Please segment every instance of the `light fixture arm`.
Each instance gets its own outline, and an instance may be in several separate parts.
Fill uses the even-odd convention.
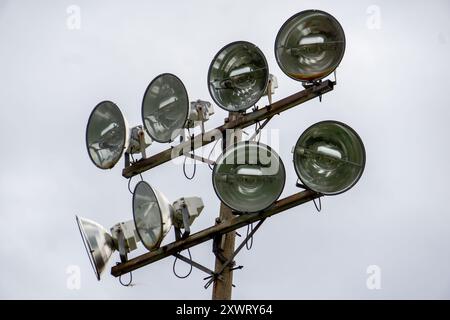
[[[278,101],[258,110],[244,115],[239,119],[234,121],[230,121],[216,128],[195,136],[193,145],[195,149],[202,147],[212,142],[216,141],[218,134],[224,133],[226,130],[235,129],[242,129],[250,126],[260,121],[276,115],[298,105],[320,96],[333,90],[334,86],[334,81],[326,80],[319,83],[314,84],[310,87]],[[171,161],[176,157],[184,155],[186,150],[190,150],[191,141],[185,140],[179,144],[171,147],[159,153],[142,160],[130,166],[123,169],[122,173],[123,177],[128,178],[139,174],[164,163]]]
[[[310,190],[305,190],[282,199],[275,202],[273,206],[262,212],[255,213],[237,216],[230,220],[224,221],[206,229],[190,235],[188,238],[170,243],[155,250],[144,254],[111,268],[111,274],[116,277],[157,261],[209,240],[213,239],[215,235],[225,234],[245,226],[249,224],[274,215],[299,205],[313,200],[322,195]]]
[[[238,247],[228,259],[223,263],[221,268],[219,272],[215,273],[215,277],[220,276],[229,265],[234,263],[234,259],[236,256],[241,250],[245,245],[253,236],[262,224],[266,219],[267,218],[262,218],[257,224],[241,243]],[[210,284],[215,281],[214,275],[205,285],[205,287],[209,287]]]

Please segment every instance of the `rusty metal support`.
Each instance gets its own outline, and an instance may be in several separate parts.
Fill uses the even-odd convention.
[[[192,141],[188,140],[166,150],[145,159],[142,159],[131,165],[123,169],[122,174],[125,178],[129,178],[169,161],[172,159],[192,151],[192,146],[196,149],[215,141],[222,136],[226,130],[237,129],[242,129],[250,126],[258,122],[274,116],[289,109],[312,99],[319,97],[328,92],[333,90],[335,82],[328,80],[314,84],[310,87],[285,98],[275,102],[265,107],[242,116],[235,120],[226,122],[225,124],[202,134],[195,136]]]

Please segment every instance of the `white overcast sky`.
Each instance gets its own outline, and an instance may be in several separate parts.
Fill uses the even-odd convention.
[[[237,299],[311,299],[450,298],[450,244],[449,175],[450,99],[448,93],[450,66],[450,5],[449,1],[171,1],[16,1],[0,0],[0,137],[2,150],[0,160],[0,298],[63,299],[209,299],[212,291],[203,289],[205,275],[196,269],[188,279],[179,280],[172,273],[172,257],[133,272],[135,287],[124,288],[106,271],[100,283],[95,279],[75,222],[75,214],[92,219],[107,227],[132,218],[131,195],[127,190],[127,180],[121,176],[122,161],[110,171],[99,170],[90,161],[85,148],[85,126],[92,108],[101,100],[108,99],[118,103],[130,124],[139,125],[141,100],[148,83],[161,72],[172,72],[184,81],[191,99],[210,99],[206,84],[208,66],[215,53],[229,42],[243,39],[254,43],[265,53],[272,73],[278,77],[279,88],[274,99],[280,99],[299,90],[302,86],[283,74],[275,62],[273,50],[275,35],[285,20],[299,11],[314,8],[328,11],[341,22],[347,37],[346,53],[338,72],[338,85],[320,103],[315,100],[276,117],[267,128],[278,129],[281,140],[278,150],[286,166],[287,178],[283,196],[297,192],[290,150],[303,130],[315,122],[328,119],[339,120],[352,126],[362,137],[367,151],[367,165],[361,181],[347,193],[323,199],[323,213],[317,214],[311,202],[267,220],[255,236],[253,250],[239,253],[237,263],[245,268],[235,272],[233,297]],[[145,179],[172,200],[185,195],[202,195],[206,208],[192,229],[197,231],[213,224],[220,204],[212,188],[210,169],[201,164],[193,181],[184,180],[181,167],[168,163],[144,174]],[[212,243],[208,242],[192,249],[193,258],[213,269]],[[377,265],[381,270],[381,290],[369,290],[366,285],[367,267]],[[80,266],[81,286],[78,291],[67,288],[67,267]],[[80,30],[70,30],[67,25],[68,9],[73,4],[81,10]],[[217,107],[215,117],[206,124],[209,129],[219,125],[227,113]],[[379,28],[374,28],[372,13],[380,10]],[[168,146],[156,143],[147,150],[152,154]],[[146,252],[141,246],[131,257]],[[179,263],[180,274],[187,270],[187,266]],[[171,232],[164,243],[174,239]],[[115,254],[110,265],[119,260]]]

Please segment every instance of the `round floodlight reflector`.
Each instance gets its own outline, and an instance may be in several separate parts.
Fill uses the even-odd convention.
[[[144,95],[142,105],[142,120],[145,128],[152,139],[161,143],[171,142],[182,132],[189,114],[189,103],[187,91],[182,81],[176,76],[170,73],[166,73],[160,75],[153,79],[147,88]]]
[[[140,181],[136,186],[133,195],[133,213],[136,230],[144,246],[149,250],[159,247],[164,237],[168,232],[172,224],[173,208],[164,195],[157,190],[153,188],[145,181]]]
[[[116,104],[110,101],[102,101],[92,111],[88,121],[86,132],[86,143],[89,156],[93,163],[100,169],[111,169],[118,162],[127,146],[128,140],[128,125],[119,108]]]
[[[282,161],[276,152],[271,148],[264,144],[255,142],[245,141],[228,147],[218,159],[214,167],[212,175],[213,184],[216,194],[222,202],[233,210],[244,213],[249,213],[262,211],[272,205],[279,197],[283,190],[285,182],[285,169]]]
[[[245,41],[237,41],[229,44],[220,50],[211,62],[208,73],[208,88],[211,96],[215,103],[225,110],[233,112],[243,111],[254,105],[264,94],[268,85],[269,75],[269,68],[265,57],[261,50],[253,44]]]
[[[325,121],[314,124],[301,134],[294,148],[294,166],[297,174],[302,183],[308,188],[314,191],[327,195],[335,195],[346,191],[355,185],[360,178],[364,170],[366,157],[365,150],[362,140],[356,132],[346,124],[335,121]]]
[[[276,60],[279,66],[284,73],[293,79],[304,82],[311,82],[322,79],[334,71],[339,65],[343,57],[345,50],[345,35],[342,27],[338,21],[332,16],[324,11],[316,10],[306,10],[296,14],[287,20],[280,29],[275,40],[275,54]]]
[[[106,266],[112,254],[115,250],[114,242],[108,231],[104,227],[93,221],[76,216],[76,220],[78,225],[81,236],[97,279],[100,280],[100,277]]]

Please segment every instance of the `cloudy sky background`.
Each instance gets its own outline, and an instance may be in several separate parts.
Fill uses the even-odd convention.
[[[328,11],[340,21],[346,33],[347,43],[345,56],[338,70],[338,86],[322,100],[308,102],[273,119],[267,129],[279,129],[280,140],[278,151],[286,166],[287,178],[283,196],[297,192],[290,150],[304,129],[321,120],[334,119],[347,123],[359,133],[365,143],[367,154],[366,170],[360,182],[346,194],[322,199],[323,211],[318,215],[311,202],[269,219],[256,234],[253,249],[239,253],[237,263],[245,268],[235,272],[233,298],[238,299],[373,299],[450,298],[450,213],[447,205],[449,172],[450,102],[447,79],[450,71],[450,1],[286,1],[16,1],[0,0],[0,135],[2,151],[0,159],[0,275],[0,299],[47,299],[209,299],[212,291],[203,289],[205,275],[196,269],[188,279],[179,280],[172,273],[172,257],[133,272],[135,286],[124,288],[107,270],[99,282],[95,279],[75,222],[75,214],[92,219],[107,227],[132,218],[131,195],[127,189],[127,180],[121,176],[123,161],[110,171],[99,170],[90,161],[85,148],[85,125],[92,109],[101,99],[116,101],[131,125],[140,124],[140,108],[143,94],[149,82],[161,72],[175,73],[184,81],[191,99],[210,99],[206,84],[208,66],[215,53],[230,41],[247,40],[259,46],[266,55],[272,73],[278,77],[279,86],[274,99],[280,99],[299,90],[302,86],[283,74],[276,64],[273,51],[275,35],[285,20],[301,10],[313,8]],[[210,171],[206,165],[199,165],[194,181],[184,179],[181,166],[168,163],[143,174],[144,178],[172,200],[185,195],[202,195],[206,208],[192,229],[198,231],[213,224],[220,205],[211,185]],[[208,242],[192,249],[193,258],[213,269],[212,243]],[[381,290],[369,290],[366,285],[367,267],[377,265],[381,270]],[[80,267],[81,285],[78,291],[67,288],[68,266]],[[67,9],[73,4],[81,9],[81,29],[70,30]],[[216,114],[206,127],[212,128],[220,124],[227,113],[216,106]],[[156,143],[147,150],[152,155],[168,146]],[[189,267],[179,262],[178,271],[183,274]],[[373,15],[378,9],[381,19],[374,25]],[[130,256],[146,252],[142,247]],[[174,240],[171,232],[164,243]],[[114,254],[110,267],[119,259]]]

